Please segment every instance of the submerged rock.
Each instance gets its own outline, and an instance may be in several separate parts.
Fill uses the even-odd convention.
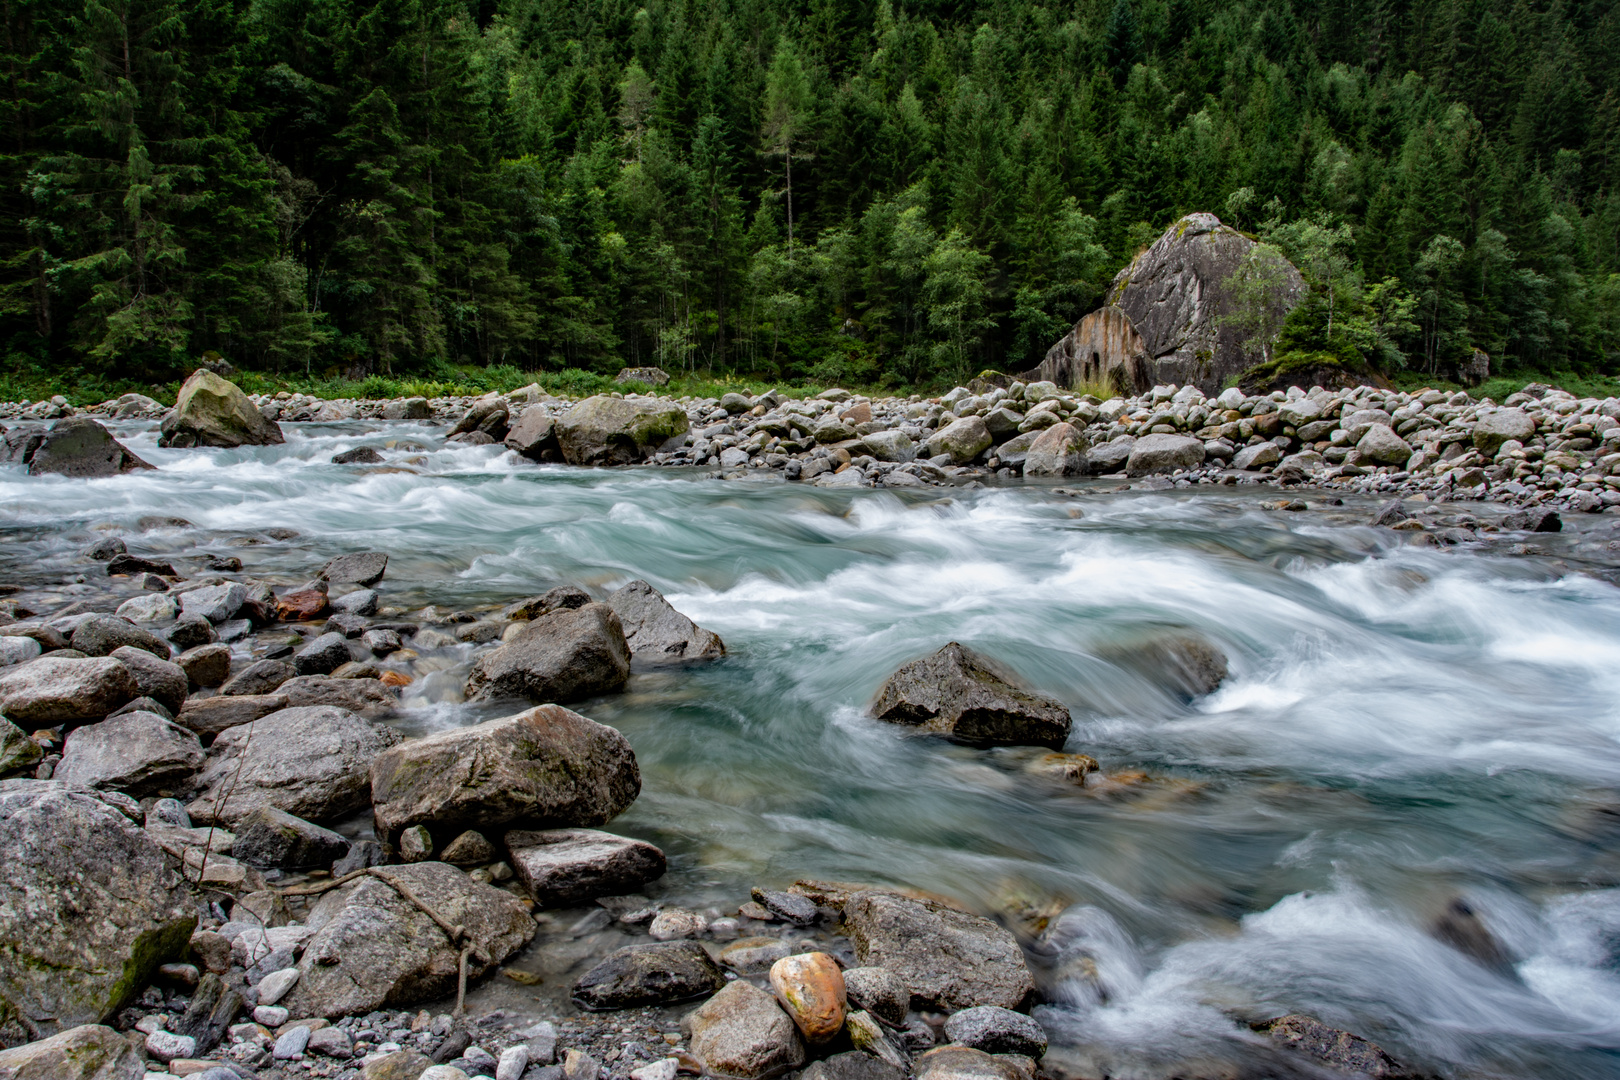
[[[1155,628],[1112,642],[1097,651],[1102,658],[1132,670],[1173,693],[1189,698],[1200,697],[1214,692],[1224,681],[1228,673],[1228,659],[1219,648],[1195,631],[1166,628]]]
[[[543,907],[568,907],[602,896],[617,896],[634,892],[666,873],[665,854],[652,844],[590,829],[510,832],[504,837],[512,868],[525,889]]]
[[[913,1005],[948,1012],[987,1004],[1015,1010],[1033,992],[1034,984],[1017,941],[1010,933],[990,920],[934,902],[869,889],[852,895],[844,906],[845,922],[860,965],[883,967],[911,991]]]
[[[526,698],[536,702],[568,703],[619,689],[628,678],[630,651],[618,616],[605,604],[591,603],[579,608],[556,611],[533,620],[510,641],[477,661],[466,682],[467,699]]]
[[[622,947],[604,958],[575,983],[570,994],[575,1004],[588,1010],[605,1010],[669,1004],[711,994],[727,985],[724,974],[701,945],[691,941],[672,941]]]
[[[159,443],[167,447],[228,447],[281,444],[284,440],[278,424],[264,417],[242,391],[233,384],[206,369],[199,369],[186,380],[177,397],[175,409],[162,421]]]
[[[954,641],[932,655],[901,667],[881,688],[870,712],[878,719],[908,725],[965,742],[986,745],[1036,745],[1061,748],[1070,733],[1071,718],[1067,708],[1059,702],[1016,686],[991,661]]]
[[[718,636],[695,625],[690,619],[673,608],[660,592],[643,580],[635,580],[616,591],[604,601],[618,617],[633,658],[652,663],[685,662],[717,659],[725,654],[724,644]]]
[[[1256,1026],[1255,1030],[1264,1033],[1280,1045],[1324,1064],[1378,1080],[1416,1080],[1415,1074],[1410,1073],[1377,1045],[1350,1032],[1334,1029],[1311,1017],[1300,1014],[1290,1014]]]

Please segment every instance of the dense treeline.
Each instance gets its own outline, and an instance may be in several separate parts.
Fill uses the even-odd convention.
[[[168,376],[208,349],[255,368],[399,372],[451,361],[607,370],[634,363],[897,385],[1030,364],[1100,297],[1114,271],[1183,211],[1207,210],[1282,247],[1306,272],[1313,298],[1283,330],[1288,350],[1441,370],[1475,348],[1522,367],[1612,366],[1620,339],[1620,5],[1573,0],[1085,0],[1049,7],[1036,0],[710,0],[4,0],[0,282],[7,362]]]

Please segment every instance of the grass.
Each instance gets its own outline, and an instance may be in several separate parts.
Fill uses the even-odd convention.
[[[1487,398],[1499,403],[1512,394],[1520,391],[1528,384],[1538,382],[1564,390],[1578,397],[1603,398],[1620,395],[1620,378],[1570,371],[1546,373],[1540,372],[1521,372],[1489,378],[1476,387],[1467,387],[1453,381],[1423,375],[1413,371],[1401,371],[1390,377],[1397,388],[1406,391],[1424,388],[1451,391],[1464,390],[1476,399]]]

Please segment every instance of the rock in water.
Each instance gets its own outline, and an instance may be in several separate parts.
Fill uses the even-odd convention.
[[[0,712],[20,725],[35,728],[99,720],[140,695],[135,678],[124,664],[110,657],[76,658],[43,656],[0,672]]]
[[[281,444],[284,440],[279,426],[263,416],[242,391],[233,384],[206,369],[198,369],[183,385],[177,397],[175,409],[163,420],[159,445],[179,447],[203,446],[226,447]]]
[[[0,876],[0,1045],[15,1046],[29,1039],[28,1024],[45,1036],[76,1025],[100,1023],[128,1003],[153,978],[159,965],[176,958],[185,950],[198,916],[188,891],[168,865],[162,848],[142,829],[90,792],[72,790],[57,781],[0,780],[0,850],[6,853],[6,873]]]
[[[1058,423],[1044,430],[1031,445],[1024,459],[1024,472],[1026,476],[1057,476],[1076,475],[1085,472],[1087,440],[1081,431],[1066,423]]]
[[[1017,941],[1007,930],[984,918],[934,902],[869,889],[852,895],[844,906],[844,917],[861,966],[882,966],[911,991],[913,1005],[948,1012],[985,1004],[1016,1009],[1035,988]]]
[[[28,459],[29,475],[53,473],[75,478],[105,477],[141,470],[154,470],[153,466],[138,457],[111,436],[101,424],[87,417],[73,417],[55,422],[45,433],[43,439]]]
[[[756,1080],[798,1068],[805,1061],[805,1050],[796,1028],[772,996],[739,978],[687,1016],[686,1023],[692,1032],[691,1050],[711,1074]]]
[[[1146,679],[1177,695],[1190,699],[1212,693],[1221,685],[1228,673],[1228,657],[1217,647],[1197,632],[1164,628],[1152,628],[1142,633],[1109,643],[1098,650],[1099,657],[1135,671]]]
[[[543,831],[511,831],[504,836],[512,868],[525,889],[543,907],[569,907],[602,896],[614,896],[632,893],[666,873],[666,860],[663,852],[651,844],[595,830],[572,829]]]
[[[635,580],[608,596],[606,603],[619,618],[627,644],[634,658],[646,662],[678,662],[717,659],[725,654],[724,645],[718,636],[697,626],[687,617],[674,609],[658,591],[645,581]]]
[[[843,1029],[847,1002],[846,988],[838,963],[827,953],[811,952],[786,957],[774,963],[769,974],[770,984],[781,1006],[785,1009],[807,1043],[813,1046],[828,1043]]]
[[[209,750],[208,763],[199,779],[205,790],[187,809],[198,824],[230,824],[265,805],[311,821],[331,820],[364,807],[367,801],[369,770],[374,758],[401,738],[395,729],[373,724],[346,710],[320,706],[287,708],[220,734]]]
[[[641,462],[660,446],[689,431],[689,421],[684,409],[676,403],[661,399],[622,399],[599,395],[581,401],[556,422],[557,439],[565,460],[571,465],[619,465]]]
[[[179,787],[204,764],[207,757],[196,735],[163,717],[149,712],[132,712],[75,729],[68,736],[53,778],[72,785],[115,789],[139,798]]]
[[[1250,260],[1267,257],[1256,253],[1256,244],[1208,213],[1193,213],[1180,219],[1115,277],[1106,302],[1124,311],[1150,357],[1151,382],[1161,384],[1196,384],[1208,396],[1216,395],[1228,379],[1248,368],[1252,362],[1243,347],[1247,335],[1234,323],[1223,319],[1238,312],[1240,304],[1231,279]],[[1303,280],[1296,269],[1278,255],[1263,271],[1276,276],[1276,283],[1264,291],[1263,305],[1274,317],[1276,327],[1304,294]]]
[[[1324,1064],[1378,1080],[1415,1080],[1415,1074],[1411,1074],[1377,1045],[1352,1033],[1332,1028],[1309,1016],[1298,1014],[1290,1014],[1257,1026],[1256,1030],[1268,1035],[1279,1044]]]
[[[370,768],[371,792],[376,828],[389,837],[415,824],[431,824],[451,837],[468,828],[490,831],[512,822],[591,826],[604,824],[627,808],[640,793],[641,779],[634,753],[622,733],[557,705],[543,705],[516,715],[408,741],[380,754]]]
[[[478,660],[468,678],[465,688],[469,701],[524,697],[536,702],[567,703],[620,689],[628,678],[630,653],[619,618],[606,604],[592,603],[579,608],[557,611],[532,621],[514,639]]]
[[[71,1028],[45,1039],[0,1052],[0,1080],[142,1080],[146,1073],[145,1063],[130,1041],[111,1028],[94,1023]]]
[[[1126,463],[1126,475],[1137,476],[1195,468],[1204,461],[1205,447],[1201,440],[1188,436],[1168,434],[1149,434],[1136,439],[1131,446]]]
[[[232,857],[261,869],[279,868],[284,869],[327,868],[348,853],[351,843],[341,835],[270,806],[262,806],[235,824]]]
[[[423,910],[381,880],[363,877],[304,947],[298,982],[282,1003],[294,1016],[340,1016],[403,1007],[455,993],[460,950]],[[499,889],[472,880],[467,874],[444,863],[427,862],[381,869],[381,873],[400,882],[449,924],[464,927],[481,957],[468,956],[468,980],[481,977],[528,942],[536,931],[526,903]]]
[[[668,1004],[714,993],[726,984],[725,975],[700,945],[689,940],[624,946],[610,954],[585,974],[574,986],[571,993],[575,1004],[589,1010],[604,1010]]]
[[[540,408],[531,408],[526,410],[512,426],[502,442],[505,447],[528,459],[537,461],[547,458],[554,461],[559,455],[554,418]]]
[[[1071,719],[1067,708],[1059,702],[1015,686],[985,658],[953,641],[932,655],[901,667],[881,688],[870,712],[879,719],[909,725],[965,742],[984,745],[1037,745],[1061,748],[1069,735]]]
[[[340,584],[351,583],[369,587],[384,578],[388,561],[387,554],[380,552],[363,552],[338,556],[330,560],[322,567],[317,576],[323,580]]]

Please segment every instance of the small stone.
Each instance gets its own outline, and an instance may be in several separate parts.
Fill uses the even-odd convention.
[[[434,847],[431,833],[425,826],[417,825],[403,831],[400,836],[399,847],[401,857],[405,862],[410,863],[426,861],[433,855]]]
[[[189,1036],[179,1035],[160,1029],[147,1035],[145,1041],[146,1052],[152,1057],[166,1063],[175,1058],[189,1058],[195,1053],[196,1045],[195,1039]]]
[[[562,1068],[567,1080],[596,1080],[601,1068],[600,1062],[592,1056],[576,1049],[569,1049],[566,1053]]]
[[[507,1047],[500,1055],[495,1070],[495,1080],[520,1080],[528,1066],[530,1059],[528,1046],[522,1044]]]
[[[678,908],[666,908],[653,919],[649,929],[649,935],[656,941],[667,941],[697,936],[707,928],[707,920],[695,913]]]
[[[284,997],[298,981],[300,973],[298,968],[290,967],[272,973],[264,977],[258,986],[260,1005],[273,1005]]]
[[[194,965],[182,963],[169,963],[158,966],[158,976],[166,981],[190,988],[197,985],[200,975],[199,971]]]
[[[893,1026],[902,1025],[909,1010],[910,990],[887,969],[879,967],[860,967],[844,970],[843,975],[848,1001],[851,1006],[871,1013],[879,1019]]]
[[[258,1005],[253,1009],[252,1016],[256,1022],[272,1029],[277,1028],[288,1022],[289,1014],[287,1009],[279,1006],[267,1005]]]
[[[630,1080],[675,1080],[680,1064],[679,1059],[672,1057],[667,1057],[653,1062],[630,1072]]]
[[[769,981],[777,999],[795,1023],[807,1043],[813,1046],[830,1042],[844,1026],[846,1006],[846,988],[837,962],[828,953],[810,952],[786,957],[775,962],[770,970]]]
[[[768,937],[749,937],[735,941],[720,951],[719,962],[739,974],[758,974],[767,972],[776,962],[792,954],[792,945],[780,939]]]
[[[855,1011],[847,1014],[845,1026],[852,1044],[859,1050],[863,1051],[896,1068],[903,1070],[907,1069],[906,1057],[891,1041],[880,1023],[869,1012]]]
[[[313,1031],[308,1042],[307,1051],[338,1059],[351,1058],[353,1051],[352,1043],[348,1033],[337,1027],[326,1027]]]
[[[274,1060],[289,1060],[299,1057],[304,1053],[312,1033],[308,1027],[303,1025],[287,1030],[277,1037],[272,1052]]]
[[[945,1025],[945,1034],[954,1043],[967,1046],[993,1054],[1016,1054],[1038,1059],[1044,1056],[1048,1043],[1046,1033],[1035,1020],[1021,1013],[995,1006],[980,1006],[961,1010],[951,1015]]]
[[[741,905],[737,911],[740,917],[766,922],[774,922],[776,917],[772,914],[760,903],[753,901],[748,901]]]
[[[474,1074],[482,1073],[486,1074],[497,1066],[497,1060],[495,1056],[481,1046],[471,1045],[463,1051],[462,1058],[474,1072]]]
[[[764,906],[770,913],[783,920],[801,926],[808,926],[816,921],[819,911],[813,901],[801,896],[791,893],[755,888],[751,890],[754,901]]]
[[[440,857],[443,861],[459,867],[481,866],[493,862],[498,855],[494,846],[483,834],[474,830],[467,830],[451,841],[444,849]]]
[[[222,935],[211,931],[196,931],[191,937],[190,946],[193,953],[200,959],[207,970],[219,974],[227,973],[231,964],[231,942]]]

